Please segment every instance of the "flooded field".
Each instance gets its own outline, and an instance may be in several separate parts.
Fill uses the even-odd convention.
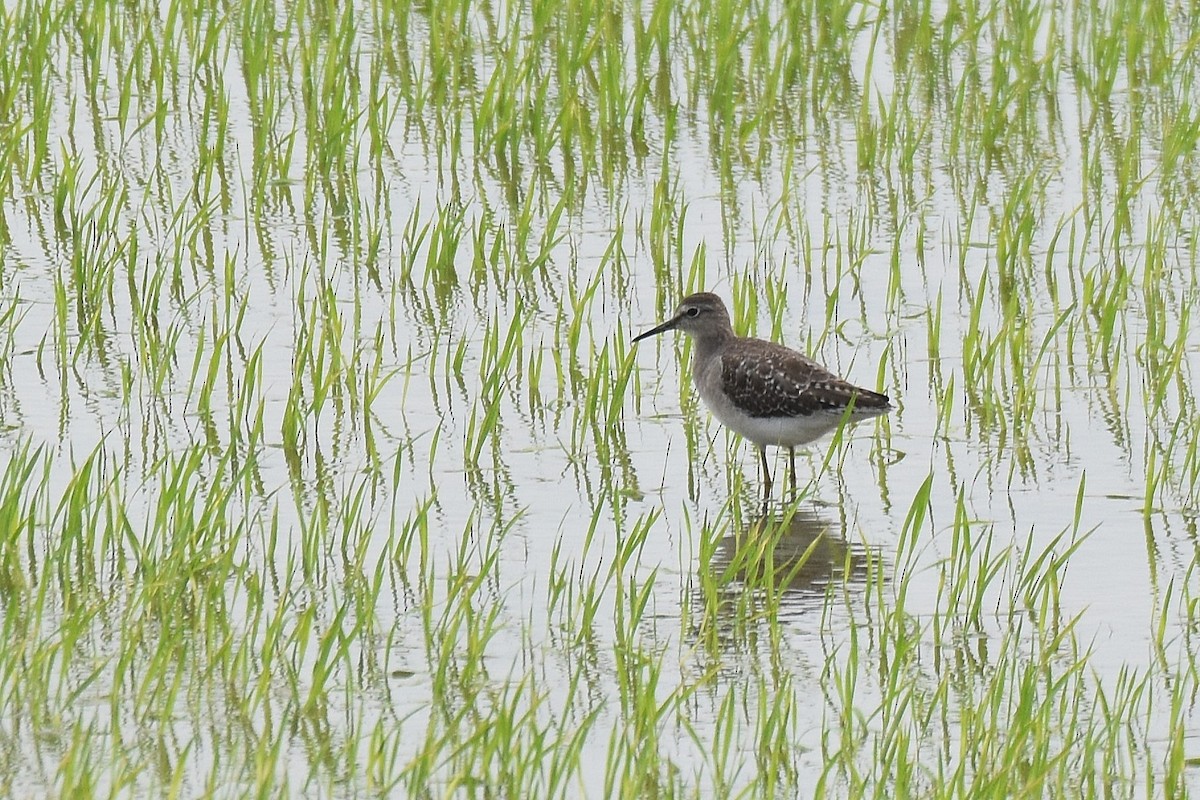
[[[1200,10],[1187,3],[784,3],[771,0],[283,3],[63,3],[10,2],[0,16],[0,441],[0,791],[9,796],[518,797],[1187,797],[1199,789],[1200,414],[1193,389],[1200,364],[1200,213]],[[769,451],[777,485],[764,514],[757,450],[713,421],[691,385],[689,340],[677,333],[631,342],[702,289],[724,297],[739,333],[780,341],[892,400],[890,415],[842,429],[798,453],[799,490],[786,491],[786,454]]]

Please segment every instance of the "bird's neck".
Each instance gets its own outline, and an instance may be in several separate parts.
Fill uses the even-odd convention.
[[[701,337],[697,337],[694,343],[696,362],[706,362],[724,348],[728,342],[735,337],[731,329],[721,330],[722,331],[709,332]]]

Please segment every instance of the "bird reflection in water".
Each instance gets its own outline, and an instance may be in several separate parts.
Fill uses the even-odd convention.
[[[785,580],[787,590],[823,593],[830,584],[861,583],[866,581],[873,556],[862,543],[847,541],[845,522],[823,515],[813,508],[796,508],[794,513],[771,517],[757,517],[740,529],[720,539],[711,564],[712,568],[720,570],[732,568],[740,572],[755,567],[765,572],[763,560],[769,553],[776,578]],[[752,576],[738,574],[739,579],[746,580]]]
[[[823,608],[829,593],[839,589],[864,589],[873,575],[879,575],[881,556],[876,549],[846,538],[846,522],[810,507],[791,506],[783,515],[756,517],[704,549],[697,581],[692,586],[693,633],[720,649],[750,645],[762,625]]]

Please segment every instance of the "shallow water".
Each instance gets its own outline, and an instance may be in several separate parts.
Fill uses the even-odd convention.
[[[603,797],[616,737],[649,736],[665,780],[716,797],[756,783],[754,758],[770,698],[795,697],[786,725],[796,771],[782,785],[848,792],[849,777],[828,774],[824,744],[839,713],[832,674],[851,668],[864,731],[878,731],[883,657],[877,602],[954,633],[921,636],[914,685],[933,684],[941,658],[973,653],[981,676],[1004,637],[1029,635],[1004,605],[1022,554],[1039,552],[1064,531],[1087,533],[1062,570],[1054,616],[1071,621],[1099,686],[1115,686],[1132,670],[1163,691],[1189,672],[1196,534],[1188,449],[1200,428],[1189,380],[1196,363],[1194,205],[1169,182],[1187,183],[1191,167],[1167,170],[1149,136],[1130,163],[1082,122],[1099,111],[1065,68],[1057,72],[1026,135],[1006,133],[992,162],[971,159],[981,127],[953,115],[950,88],[983,95],[1004,81],[986,73],[975,88],[961,53],[932,82],[930,107],[900,121],[912,151],[868,157],[858,107],[832,103],[870,89],[872,121],[897,90],[900,33],[889,19],[875,48],[869,23],[845,41],[844,89],[793,87],[794,114],[753,129],[754,91],[734,105],[744,150],[727,147],[679,33],[678,59],[663,67],[674,90],[645,104],[644,141],[606,142],[537,164],[532,132],[510,151],[485,142],[474,117],[502,60],[483,10],[467,12],[465,33],[482,42],[454,72],[458,101],[404,86],[378,9],[353,5],[349,138],[335,146],[337,71],[306,96],[306,58],[333,50],[341,28],[307,8],[295,24],[277,7],[280,117],[258,121],[245,42],[201,16],[218,45],[211,56],[186,48],[156,121],[154,81],[139,82],[122,125],[123,50],[107,43],[94,63],[67,32],[50,37],[49,149],[31,181],[10,161],[0,265],[0,346],[0,440],[10,453],[44,446],[33,473],[47,478],[10,531],[7,557],[23,565],[29,585],[4,577],[11,603],[37,602],[38,624],[5,618],[37,650],[59,642],[72,656],[45,660],[47,697],[22,697],[8,665],[9,786],[66,789],[62,762],[104,764],[119,752],[135,767],[96,767],[92,785],[153,793],[177,780],[186,793],[238,794],[260,780],[318,795],[358,795],[389,788],[484,794],[494,763],[464,777],[452,753],[510,703],[556,731],[586,730],[571,791]],[[731,300],[741,328],[805,350],[857,383],[889,392],[898,410],[800,458],[804,499],[772,502],[767,521],[789,520],[770,561],[786,572],[813,546],[774,600],[734,564],[759,520],[757,454],[710,420],[689,386],[683,337],[629,344],[632,334],[663,318],[683,292],[705,287]],[[947,606],[956,528],[998,562],[999,578],[981,581],[981,615]],[[180,696],[139,692],[141,677],[174,662],[147,641],[129,646],[121,632],[162,630],[179,662]],[[409,12],[406,59],[437,72],[436,14]],[[1141,720],[1150,749],[1137,765],[1159,775],[1167,718],[1163,694]],[[1118,90],[1109,101],[1115,139],[1149,101]],[[642,729],[631,686],[646,689],[667,711]],[[377,143],[368,123],[374,93],[396,113]],[[275,619],[292,647],[284,665],[263,657]],[[927,515],[907,545],[904,521],[929,478]],[[1131,162],[1148,178],[1123,206],[1113,203]],[[1103,294],[1120,280],[1129,277],[1106,339]],[[599,585],[590,614],[555,590]],[[450,731],[456,686],[477,717]],[[154,572],[185,547],[187,575]],[[58,506],[81,483],[85,515]],[[1197,720],[1189,704],[1184,742],[1194,756]],[[113,10],[112,30],[136,29],[124,10]],[[1161,410],[1145,402],[1165,373]],[[733,570],[714,596],[704,577]],[[326,676],[324,642],[342,649]],[[280,175],[267,157],[292,147]],[[1167,467],[1148,502],[1148,474]],[[1130,775],[1121,797],[1147,790]],[[227,128],[206,109],[226,103]],[[166,587],[173,606],[143,587]],[[96,452],[92,478],[77,476]]]

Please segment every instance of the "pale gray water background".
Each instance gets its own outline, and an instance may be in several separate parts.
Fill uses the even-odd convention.
[[[590,431],[573,426],[571,385],[558,402],[552,357],[571,319],[569,297],[592,281],[622,219],[624,266],[598,278],[598,301],[588,306],[576,365],[586,372],[604,344],[623,341],[668,314],[680,292],[658,284],[645,233],[666,148],[672,187],[688,212],[669,237],[687,266],[701,249],[707,265],[703,286],[730,299],[735,278],[759,290],[758,333],[771,335],[763,282],[773,281],[782,294],[782,342],[805,350],[858,383],[873,386],[878,372],[897,406],[883,434],[872,422],[858,427],[814,490],[813,513],[842,533],[854,554],[869,554],[890,571],[906,512],[927,475],[933,476],[930,510],[905,608],[918,616],[937,612],[939,564],[960,492],[979,536],[994,536],[997,548],[1031,539],[1040,547],[1073,524],[1080,482],[1086,478],[1079,528],[1094,532],[1072,556],[1062,594],[1063,616],[1083,613],[1076,633],[1092,643],[1101,680],[1155,667],[1151,630],[1170,582],[1196,584],[1195,491],[1165,489],[1144,515],[1147,424],[1140,393],[1143,367],[1134,356],[1142,329],[1127,328],[1113,396],[1080,341],[1051,343],[1059,391],[1044,390],[1029,438],[1029,464],[1017,466],[1011,442],[983,423],[964,398],[961,347],[971,307],[959,287],[994,269],[995,237],[987,211],[1002,206],[1014,174],[992,173],[972,223],[960,208],[940,149],[947,134],[937,129],[919,156],[918,201],[892,214],[885,199],[905,175],[858,172],[853,109],[828,109],[794,168],[795,225],[814,236],[813,250],[778,229],[779,164],[771,162],[760,177],[739,169],[729,194],[713,166],[704,116],[683,119],[668,143],[658,119],[645,121],[649,152],[608,185],[594,177],[580,206],[568,211],[547,261],[527,282],[504,285],[471,276],[474,253],[468,236],[454,260],[458,284],[436,297],[417,267],[412,287],[397,278],[407,225],[431,223],[438,205],[453,202],[447,172],[457,170],[467,227],[484,220],[502,238],[513,215],[502,185],[472,162],[472,130],[464,119],[462,159],[439,170],[438,145],[407,134],[402,101],[382,175],[359,163],[358,185],[365,202],[345,213],[318,189],[307,207],[299,168],[274,207],[252,211],[248,195],[253,155],[250,109],[230,50],[223,89],[230,104],[228,206],[217,211],[187,263],[183,292],[195,302],[163,301],[159,323],[181,333],[175,368],[160,395],[140,371],[123,276],[103,317],[107,356],[79,359],[61,382],[51,363],[55,276],[69,273],[69,255],[55,235],[51,194],[3,198],[10,239],[0,251],[0,288],[5,304],[21,298],[0,403],[4,447],[43,443],[53,451],[53,481],[64,487],[76,463],[98,446],[124,471],[132,513],[150,513],[160,458],[206,440],[205,425],[187,391],[199,337],[222,315],[227,268],[250,310],[238,329],[239,350],[262,348],[261,398],[268,448],[260,454],[261,503],[246,516],[279,514],[280,558],[301,548],[300,523],[322,492],[338,507],[369,485],[365,519],[382,560],[392,525],[432,495],[433,561],[457,552],[464,529],[505,529],[494,596],[504,623],[487,650],[492,673],[566,673],[571,658],[543,617],[553,547],[588,570],[612,555],[614,530],[658,512],[639,566],[658,572],[645,637],[667,651],[665,683],[693,677],[707,666],[678,622],[695,580],[700,523],[724,513],[733,468],[745,473],[747,510],[758,488],[756,455],[692,405],[681,411],[682,341],[670,336],[636,346],[637,383],[621,407],[624,451],[612,475],[624,500],[619,509],[587,488],[603,467]],[[162,147],[148,133],[122,133],[107,108],[92,110],[82,101],[78,62],[65,56],[54,111],[60,146],[78,155],[85,178],[109,173],[131,190],[119,222],[138,231],[141,264],[170,253],[186,238],[169,226],[173,211],[190,203],[198,137],[185,106],[169,113]],[[299,470],[290,473],[281,438],[303,291],[311,303],[323,274],[343,311],[357,315],[343,340],[367,343],[381,329],[383,371],[394,374],[372,411],[378,465],[366,453],[361,423],[330,411],[307,420]],[[489,322],[506,331],[517,293],[532,311],[523,329],[526,350],[542,352],[542,407],[530,413],[528,378],[504,392],[498,445],[485,444],[480,474],[463,465],[470,415],[480,402],[479,351]],[[1033,145],[1055,164],[1030,248],[1039,269],[1053,248],[1065,266],[1069,236],[1055,237],[1059,225],[1081,227],[1080,96],[1065,73],[1055,88],[1062,130]],[[399,634],[384,655],[393,669],[413,672],[389,691],[348,704],[346,713],[396,719],[422,730],[429,676],[419,641],[420,611],[397,589],[375,612]],[[797,684],[816,684],[826,658],[836,658],[854,620],[839,602],[828,606],[820,584],[798,589],[784,602],[784,664]],[[731,646],[714,685],[696,696],[693,723],[703,737],[720,702],[722,680],[738,682],[762,668],[755,655]],[[383,232],[376,261],[381,287],[366,279],[363,250],[345,247],[335,231],[344,214],[352,225],[369,218]],[[1184,304],[1196,302],[1193,237],[1178,241],[1165,275]],[[813,749],[802,770],[818,775],[824,708],[815,692],[798,726]],[[889,96],[889,53],[879,48],[868,77],[864,39],[853,68],[860,85]],[[597,694],[612,691],[604,646],[613,614],[609,597],[598,624]],[[930,387],[933,370],[955,381],[956,404],[945,431],[937,430],[941,399]],[[929,361],[925,313],[943,296],[940,362]],[[869,225],[857,281],[845,275],[849,229]],[[1143,241],[1156,198],[1153,178],[1143,191],[1129,239]],[[682,734],[671,748],[681,770],[703,772],[696,743]],[[1164,613],[1176,649],[1192,622],[1180,606]],[[1036,340],[1055,324],[1050,304],[1032,310]],[[599,501],[599,545],[583,556],[583,537]],[[823,335],[827,297],[836,288],[838,333]],[[898,259],[902,299],[893,306],[887,295],[892,258]],[[466,340],[462,385],[443,366]],[[77,713],[105,719],[104,687]],[[366,64],[376,43],[367,24],[355,53]],[[799,461],[802,477],[818,471],[823,445]],[[205,734],[193,721],[174,720],[181,741]],[[1189,331],[1185,370],[1195,369],[1200,336]],[[1099,264],[1097,234],[1077,258]],[[862,594],[864,582],[853,575],[834,586]],[[124,369],[137,402],[120,401]],[[307,758],[299,745],[287,757],[303,772]],[[687,426],[694,426],[699,452],[688,453]],[[584,787],[600,797],[599,767]],[[865,671],[859,696],[869,700],[872,676]],[[284,107],[299,121],[306,111],[292,99]],[[394,493],[385,477],[398,468],[402,476]],[[1000,324],[989,301],[983,323]],[[303,152],[304,125],[296,124],[297,151]],[[71,201],[76,210],[91,204],[87,193]]]

